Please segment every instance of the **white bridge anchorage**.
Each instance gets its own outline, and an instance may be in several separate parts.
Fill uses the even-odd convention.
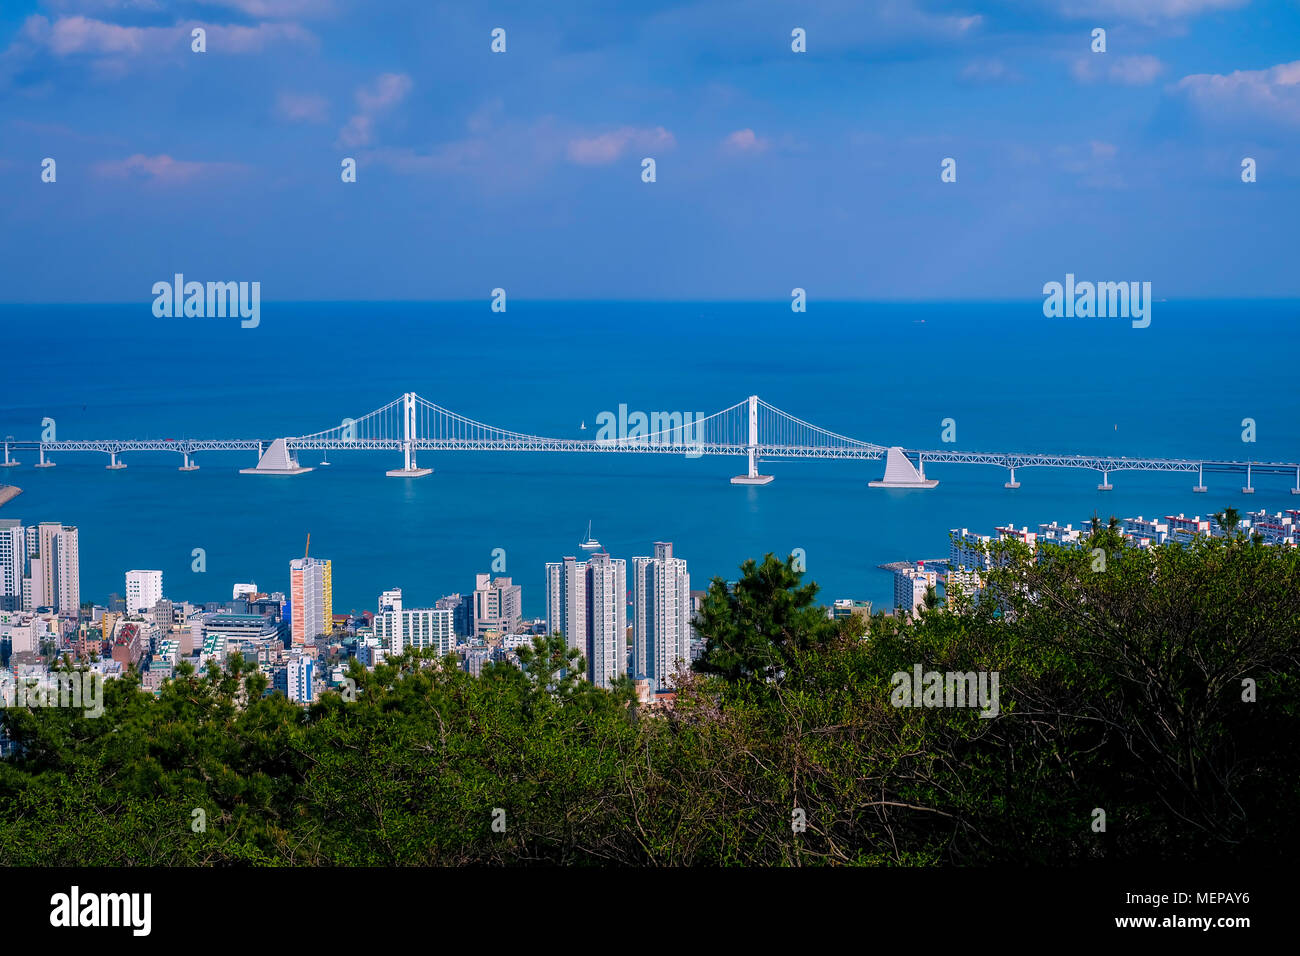
[[[885,460],[884,476],[869,486],[888,488],[934,488],[939,481],[924,477],[927,463],[992,465],[1009,471],[1008,488],[1018,488],[1016,468],[1049,467],[1091,470],[1101,474],[1100,490],[1110,490],[1111,472],[1138,471],[1197,473],[1196,491],[1205,492],[1204,473],[1236,473],[1246,478],[1242,493],[1253,493],[1254,474],[1283,474],[1296,480],[1291,492],[1300,495],[1300,463],[924,450],[881,445],[841,435],[801,420],[753,395],[710,416],[675,413],[634,414],[641,422],[631,427],[621,417],[616,435],[601,427],[594,438],[548,438],[480,423],[409,392],[361,417],[312,434],[271,439],[128,439],[36,441],[5,440],[0,468],[16,466],[18,453],[36,452],[36,467],[53,467],[52,455],[68,452],[97,452],[109,455],[108,469],[126,468],[117,456],[130,452],[170,452],[183,455],[182,471],[196,471],[195,454],[216,451],[256,451],[258,462],[240,473],[263,475],[298,475],[314,470],[298,461],[305,451],[365,451],[401,452],[403,465],[386,473],[394,477],[420,477],[433,471],[417,464],[417,453],[467,451],[663,454],[745,457],[746,472],[731,479],[734,484],[767,484],[774,477],[758,473],[758,462],[785,459]]]

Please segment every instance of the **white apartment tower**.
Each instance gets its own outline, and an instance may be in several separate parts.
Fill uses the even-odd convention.
[[[626,590],[626,561],[613,559],[606,553],[595,553],[584,563],[571,556],[546,565],[547,583],[547,618],[551,631],[562,634],[568,647],[580,650],[586,658],[588,679],[597,686],[609,688],[615,678],[627,673],[626,635],[627,629]]]
[[[419,649],[433,649],[440,657],[453,653],[456,645],[453,610],[432,608],[403,608],[401,589],[394,589],[383,592],[378,601],[378,609],[373,621],[374,634],[383,649],[391,655],[400,655],[408,647]]]
[[[126,608],[128,613],[135,613],[143,611],[151,611],[163,597],[162,580],[162,570],[132,570],[127,572],[125,582]]]
[[[24,609],[31,610],[40,607],[51,607],[57,614],[72,616],[79,614],[80,605],[79,558],[78,533],[76,526],[64,526],[57,522],[43,522],[36,526],[25,528],[28,574],[23,587]]]
[[[23,587],[27,572],[27,551],[24,530],[18,519],[0,519],[0,610],[24,610]]]
[[[547,623],[551,633],[559,633],[564,637],[569,648],[575,648],[585,653],[587,644],[587,585],[586,562],[578,562],[574,556],[566,556],[561,563],[550,563],[546,564],[547,590]]]
[[[896,615],[907,614],[915,614],[925,606],[925,595],[929,587],[937,587],[938,580],[936,571],[926,571],[919,563],[917,567],[896,571],[894,575],[894,609]]]
[[[627,639],[626,562],[622,559],[611,559],[607,553],[591,554],[588,563],[588,578],[589,620],[587,648],[588,678],[597,686],[608,688],[614,679],[627,673]]]
[[[654,557],[633,557],[633,677],[649,679],[651,690],[667,690],[677,669],[689,665],[692,612],[689,576],[685,559],[674,558],[671,542],[654,542]]]

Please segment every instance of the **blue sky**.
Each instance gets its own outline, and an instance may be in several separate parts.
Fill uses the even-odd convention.
[[[263,299],[485,299],[499,285],[513,298],[786,299],[797,285],[815,299],[1039,298],[1043,283],[1073,272],[1082,279],[1151,281],[1156,298],[1296,296],[1300,288],[1300,0],[1047,0],[969,4],[907,0],[868,2],[460,3],[341,0],[5,0],[0,22],[0,302],[152,301],[151,284],[180,271],[193,280],[260,280]],[[358,183],[340,182],[342,157],[358,160]],[[207,53],[190,52],[192,27],[207,29]],[[1244,156],[1257,159],[1258,183],[1240,182]],[[944,157],[957,159],[957,183],[939,182]],[[1107,53],[1090,52],[1092,28],[1107,30]],[[40,182],[42,158],[57,160],[57,183]],[[641,182],[641,159],[656,158],[658,182]],[[489,51],[493,27],[506,29],[507,53]],[[807,53],[790,51],[792,28],[807,30]]]

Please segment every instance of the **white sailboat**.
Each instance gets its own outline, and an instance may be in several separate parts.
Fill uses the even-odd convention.
[[[601,550],[602,546],[599,541],[592,536],[591,529],[591,523],[589,519],[588,531],[584,539],[580,542],[579,546],[582,550],[594,552]]]

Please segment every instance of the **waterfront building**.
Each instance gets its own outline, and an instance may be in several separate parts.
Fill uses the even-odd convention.
[[[1006,541],[1011,540],[1020,542],[1032,550],[1035,550],[1037,541],[1037,533],[1029,532],[1027,527],[1017,529],[1013,524],[1003,527],[995,527],[999,541]]]
[[[950,530],[950,550],[949,567],[986,568],[992,567],[992,557],[987,550],[992,543],[990,536],[980,535],[963,528]]]
[[[152,609],[163,597],[162,570],[131,570],[126,573],[125,583],[126,605],[128,613],[141,613]]]
[[[916,567],[897,570],[894,575],[894,614],[914,614],[925,606],[925,595],[929,587],[937,587],[937,572],[925,570],[924,565],[919,563]]]
[[[1038,543],[1048,543],[1065,548],[1077,547],[1081,544],[1083,537],[1082,529],[1076,529],[1070,524],[1062,526],[1055,522],[1038,525],[1036,539]]]
[[[1264,543],[1272,545],[1293,546],[1297,543],[1297,527],[1291,513],[1277,513],[1270,516],[1266,510],[1246,514],[1252,535],[1258,535]]]
[[[1170,527],[1168,523],[1146,518],[1140,515],[1135,518],[1124,518],[1121,523],[1121,530],[1124,535],[1136,539],[1145,539],[1154,544],[1164,544],[1169,537]]]
[[[828,617],[832,619],[842,619],[857,615],[865,620],[870,620],[872,609],[872,602],[845,598],[835,600],[832,606],[828,611]]]
[[[686,560],[674,556],[672,542],[654,542],[654,555],[633,558],[633,584],[632,666],[634,678],[647,678],[653,691],[668,690],[676,673],[691,662],[692,608],[690,581]]]
[[[981,592],[985,585],[984,574],[980,571],[963,567],[949,569],[944,578],[944,595],[946,602],[956,598],[969,600],[972,604],[978,603]]]
[[[1184,544],[1188,543],[1198,535],[1210,535],[1210,521],[1206,519],[1201,519],[1199,515],[1191,518],[1180,513],[1176,515],[1167,515],[1164,519],[1169,528],[1167,540]]]

